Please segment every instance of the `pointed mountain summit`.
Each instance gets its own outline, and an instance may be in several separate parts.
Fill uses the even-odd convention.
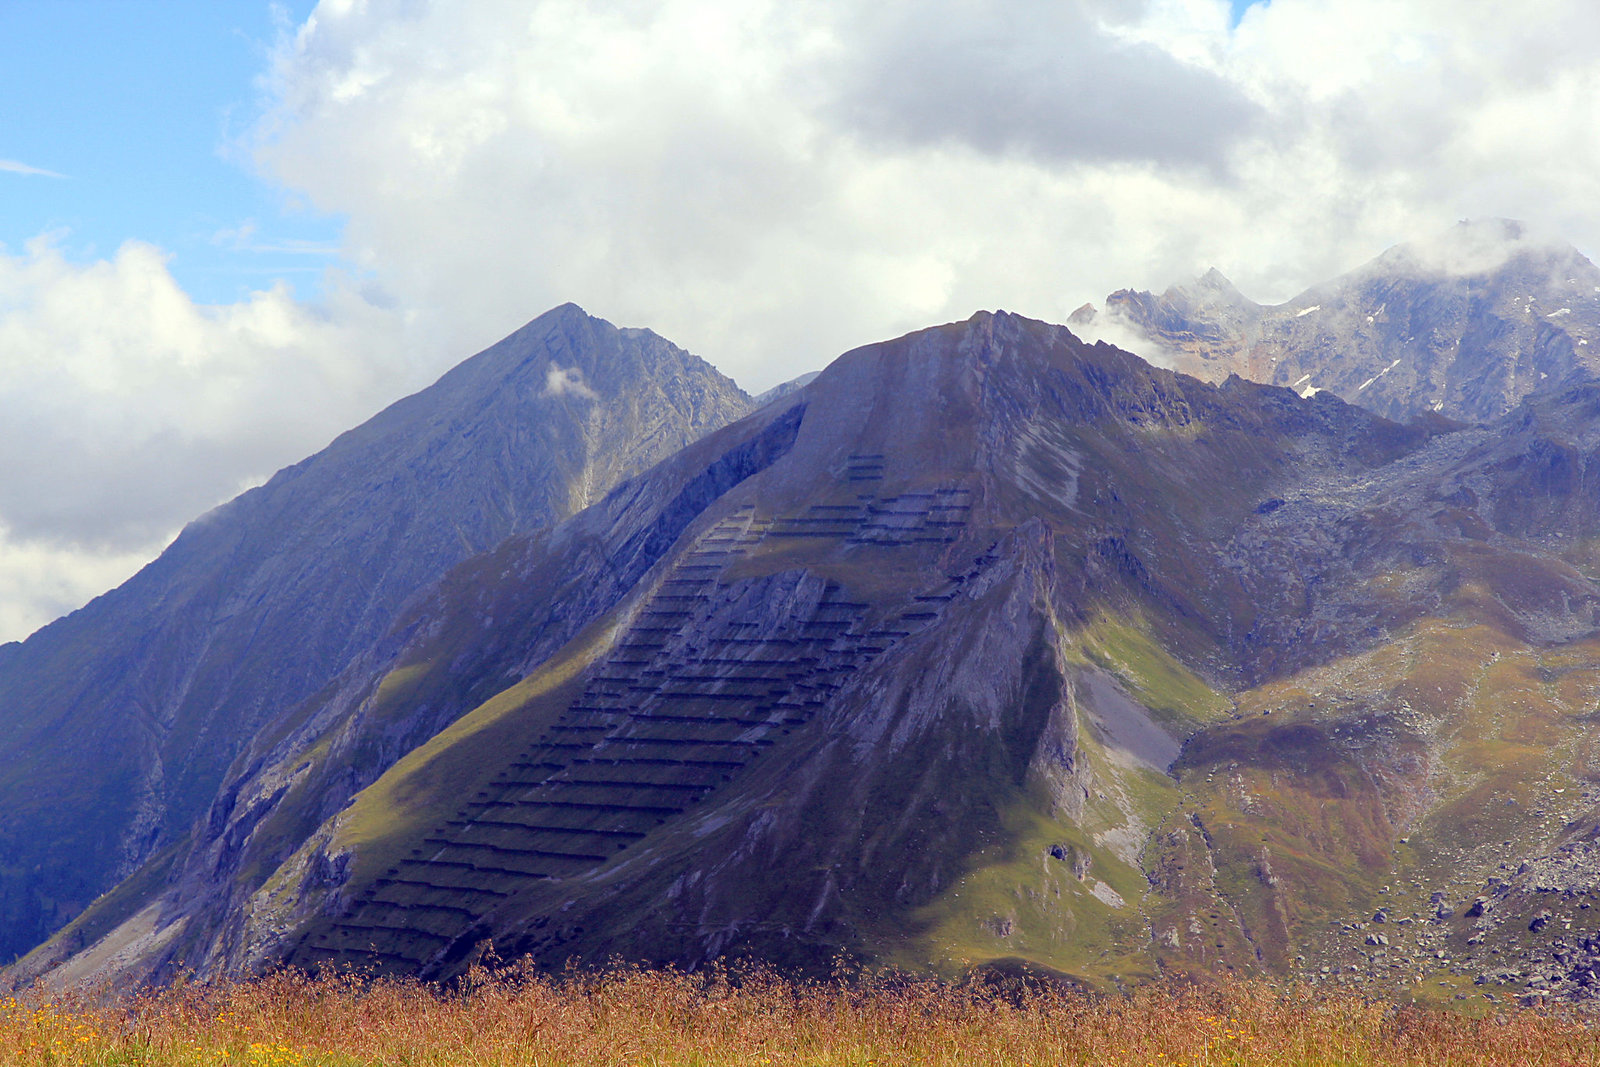
[[[1110,295],[1103,316],[1143,337],[1181,371],[1217,381],[1231,373],[1308,392],[1322,389],[1392,418],[1405,419],[1427,411],[1474,422],[1495,418],[1512,409],[1526,395],[1600,375],[1600,269],[1567,243],[1540,239],[1512,220],[1464,222],[1434,239],[1396,246],[1357,270],[1309,290],[1282,305],[1260,306],[1240,296],[1215,269],[1187,287],[1175,287],[1158,296],[1126,289]]]
[[[270,729],[386,632],[404,602],[462,560],[580,510],[616,484],[747,411],[749,397],[707,364],[645,330],[620,330],[570,304],[553,310],[332,442],[328,447],[189,525],[163,554],[123,585],[0,654],[0,956],[27,950],[140,864],[182,839],[213,799],[228,766],[262,729]]]
[[[1212,267],[1198,279],[1188,292],[1188,303],[1192,306],[1200,308],[1231,307],[1255,307],[1254,302],[1248,300],[1219,269]]]

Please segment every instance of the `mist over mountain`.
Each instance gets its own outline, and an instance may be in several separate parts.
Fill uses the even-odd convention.
[[[1324,390],[1386,416],[1402,419],[1429,411],[1473,422],[1501,416],[1531,393],[1594,377],[1600,369],[1600,269],[1567,243],[1537,235],[1509,219],[1465,222],[1435,239],[1394,247],[1368,264],[1278,305],[1260,305],[1243,296],[1215,269],[1189,285],[1173,287],[1160,295],[1123,289],[1108,296],[1104,310],[1081,309],[1072,321],[1081,328],[1117,340],[1181,371],[1215,382],[1233,374],[1306,392]]]
[[[213,800],[231,762],[265,730],[281,729],[286,716],[387,631],[401,605],[451,567],[514,534],[534,530],[586,507],[614,484],[747,411],[750,399],[721,373],[646,330],[620,330],[568,304],[551,311],[267,482],[190,524],[161,556],[121,586],[0,654],[0,956],[25,951],[151,857],[169,858]]]

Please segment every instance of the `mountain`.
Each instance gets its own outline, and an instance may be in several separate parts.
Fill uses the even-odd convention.
[[[760,407],[794,393],[815,379],[820,372],[813,371],[803,374],[796,378],[781,383],[757,395],[753,401],[753,406]]]
[[[1239,380],[1211,386],[1016,315],[985,315],[844,355],[809,385],[685,449],[549,531],[515,538],[452,571],[277,733],[260,737],[172,871],[121,886],[17,973],[236,973],[282,961],[450,976],[482,952],[693,963],[730,953],[819,966],[840,949],[900,965],[945,968],[1018,959],[1105,986],[1170,972],[1293,972],[1311,979],[1455,982],[1489,942],[1459,924],[1496,877],[1547,854],[1557,866],[1596,821],[1583,755],[1593,743],[1584,679],[1600,657],[1593,555],[1600,386],[1539,398],[1486,429],[1390,422],[1337,400]]]
[[[194,820],[211,806],[230,765],[262,730],[280,729],[287,716],[387,632],[403,604],[455,564],[584,508],[617,483],[746,412],[750,398],[707,364],[645,330],[620,330],[568,304],[551,311],[292,467],[189,525],[162,555],[122,586],[0,653],[0,951],[9,955],[34,946],[109,887],[154,858],[158,869],[179,853]]]
[[[1325,390],[1391,418],[1404,419],[1429,411],[1462,420],[1481,421],[1503,415],[1530,393],[1594,377],[1600,370],[1600,269],[1569,245],[1535,239],[1514,221],[1464,222],[1436,240],[1394,247],[1369,264],[1276,306],[1263,306],[1244,297],[1216,269],[1189,285],[1160,294],[1122,290],[1108,296],[1105,310],[1079,309],[1077,325],[1139,340],[1135,346],[1184,372],[1219,381],[1231,373],[1304,391]]]
[[[1600,878],[1600,728],[1593,713],[1600,633],[1600,382],[1542,391],[1483,427],[1430,417],[1399,425],[1339,399],[1231,378],[1212,385],[1014,314],[986,314],[845,354],[805,387],[690,445],[563,522],[463,562],[408,606],[388,634],[252,746],[173,864],[131,878],[13,970],[15,980],[238,974],[284,962],[450,978],[490,951],[553,965],[615,957],[690,966],[729,955],[821,968],[837,953],[943,973],[1024,964],[1107,989],[1170,974],[1286,974],[1429,1000],[1595,995],[1600,956],[1591,916]]]

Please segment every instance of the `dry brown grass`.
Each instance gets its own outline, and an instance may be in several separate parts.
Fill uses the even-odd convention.
[[[463,989],[447,992],[411,982],[286,974],[229,985],[182,984],[96,1007],[83,999],[0,1002],[0,1062],[22,1064],[271,1065],[719,1065],[1060,1065],[1064,1064],[1255,1065],[1501,1064],[1572,1065],[1600,1063],[1600,1031],[1580,1017],[1518,1009],[1485,1018],[1390,1006],[1352,994],[1275,989],[1261,984],[1144,988],[1128,996],[1093,997],[1044,986],[953,984],[896,976],[802,983],[764,971],[698,974],[619,968],[606,973],[553,976],[524,971],[480,974]]]

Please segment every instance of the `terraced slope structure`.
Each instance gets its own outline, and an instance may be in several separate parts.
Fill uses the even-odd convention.
[[[1594,582],[1600,491],[1600,384],[1537,396],[1488,427],[1393,423],[1336,399],[1241,381],[1206,384],[1020,316],[988,314],[847,353],[803,389],[696,443],[545,534],[518,538],[455,569],[302,715],[260,767],[238,779],[167,882],[125,885],[15,971],[17,978],[240,973],[281,963],[450,978],[491,951],[552,966],[613,958],[692,965],[728,955],[824,969],[834,954],[949,973],[1026,965],[1109,989],[1167,974],[1285,974],[1427,999],[1587,995],[1594,967],[1592,840],[1600,823],[1600,590]]]
[[[645,330],[620,330],[569,305],[546,314],[303,461],[190,525],[160,557],[128,582],[0,655],[0,960],[26,951],[151,857],[170,863],[198,817],[213,803],[230,764],[276,724],[385,634],[404,602],[460,561],[582,509],[615,484],[748,411],[750,398],[710,366]]]
[[[1108,296],[1105,309],[1081,308],[1076,323],[1113,323],[1148,342],[1140,351],[1208,380],[1221,381],[1230,373],[1307,392],[1324,390],[1389,417],[1404,420],[1430,411],[1472,423],[1502,416],[1531,393],[1594,378],[1600,367],[1600,269],[1567,243],[1537,239],[1509,219],[1463,223],[1436,240],[1398,246],[1362,267],[1277,305],[1260,305],[1245,297],[1216,269],[1189,285],[1171,288],[1161,295],[1124,289]]]

